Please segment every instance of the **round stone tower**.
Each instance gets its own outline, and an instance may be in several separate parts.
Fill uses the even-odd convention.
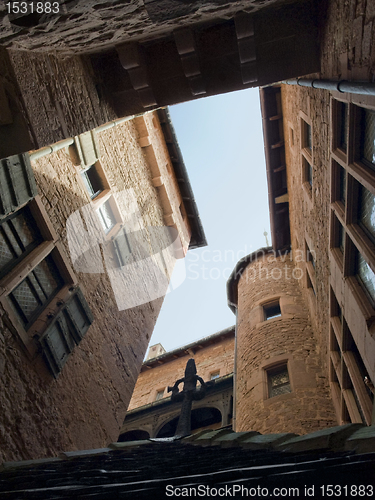
[[[271,248],[263,248],[239,261],[228,282],[228,303],[237,317],[235,364],[235,421],[234,428],[237,432],[254,430],[264,433],[293,432],[299,434],[309,433],[329,426],[337,425],[333,405],[329,395],[328,384],[328,377],[322,373],[321,362],[307,305],[303,298],[301,283],[304,278],[304,267],[294,267],[291,253],[277,254]]]

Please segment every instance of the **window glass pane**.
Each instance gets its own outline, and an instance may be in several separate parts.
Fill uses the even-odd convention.
[[[375,112],[370,110],[364,109],[362,119],[361,156],[370,163],[375,164]]]
[[[265,319],[269,319],[281,316],[281,311],[279,303],[275,303],[277,304],[272,304],[265,306],[264,305]]]
[[[6,234],[2,226],[0,229],[0,270],[7,266],[14,260],[17,258],[17,253]]]
[[[282,394],[286,394],[291,392],[291,388],[288,371],[286,365],[280,369],[276,371],[269,372],[268,375],[269,393],[269,397],[273,397]]]
[[[97,214],[98,212],[100,222],[105,232],[108,233],[110,230],[116,223],[115,217],[111,208],[109,199],[98,209],[97,210]]]
[[[345,151],[346,151],[347,147],[347,137],[348,115],[348,107],[346,103],[339,102],[338,104],[339,108],[339,135],[338,139],[339,147]]]
[[[313,182],[313,171],[312,166],[303,156],[304,179],[306,181],[312,186]]]
[[[360,184],[359,190],[358,197],[358,222],[366,231],[369,236],[375,241],[375,196]]]
[[[28,208],[26,206],[24,209],[9,217],[1,223],[0,228],[0,277],[4,276],[17,262],[19,258],[24,256],[42,241],[42,237]]]
[[[344,249],[345,233],[343,226],[338,222],[337,221],[338,227],[338,241],[339,249],[340,249],[342,253],[344,253]]]
[[[20,317],[26,326],[32,321],[33,317],[43,309],[45,304],[52,298],[63,284],[63,280],[50,256],[48,256],[17,286],[9,296],[11,301]]]
[[[340,196],[340,200],[345,206],[346,198],[346,173],[344,169],[340,166],[339,167],[339,187],[340,191],[339,198]]]
[[[305,141],[304,147],[311,149],[312,147],[312,135],[311,126],[305,122],[304,121],[305,137],[304,139]]]
[[[360,281],[363,285],[367,291],[374,302],[375,302],[375,276],[371,269],[361,254],[357,251],[357,274],[360,279]]]
[[[89,193],[92,199],[96,197],[103,189],[103,185],[101,180],[99,176],[95,165],[93,165],[86,170],[81,173],[82,178]]]
[[[38,298],[34,288],[30,280],[27,278],[19,284],[10,295],[10,297],[16,305],[16,309],[21,315],[22,320],[26,323],[32,316],[34,312],[41,304]]]
[[[34,270],[33,273],[39,284],[42,290],[44,295],[47,299],[54,294],[55,290],[60,287],[62,283],[62,279],[51,257],[48,257],[40,263]]]
[[[157,401],[163,398],[164,392],[165,391],[158,391],[156,395],[156,401]]]

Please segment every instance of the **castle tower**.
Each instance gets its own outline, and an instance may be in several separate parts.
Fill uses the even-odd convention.
[[[228,295],[229,305],[237,316],[235,363],[235,431],[255,430],[264,433],[294,432],[300,434],[309,433],[322,428],[337,425],[334,410],[329,395],[327,378],[322,373],[320,359],[307,306],[304,302],[299,281],[304,278],[302,269],[294,266],[291,253],[277,254],[269,247],[255,252],[241,260],[237,265],[228,282]]]

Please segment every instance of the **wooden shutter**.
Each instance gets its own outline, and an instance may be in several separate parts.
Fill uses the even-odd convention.
[[[43,335],[39,340],[40,345],[48,366],[55,378],[57,378],[74,347],[79,344],[85,334],[93,321],[93,315],[85,299],[81,290],[77,288],[74,293],[52,321]]]
[[[16,155],[0,160],[0,219],[15,211],[21,206],[25,204],[37,195],[37,188],[28,153]]]

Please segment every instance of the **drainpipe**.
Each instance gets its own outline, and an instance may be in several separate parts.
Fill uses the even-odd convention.
[[[69,138],[58,142],[52,145],[44,147],[31,153],[30,154],[30,160],[36,160],[40,158],[74,144],[74,138]],[[128,121],[132,120],[137,117],[143,116],[157,110],[151,110],[146,112],[133,115],[116,120],[105,124],[94,129],[94,131],[98,133]]]
[[[30,156],[30,160],[36,160],[42,157],[55,152],[71,145],[74,143],[74,138],[70,138],[63,140],[56,143],[50,146],[44,147],[31,153]]]
[[[343,93],[348,93],[366,95],[375,96],[375,82],[355,82],[343,80],[339,81],[311,79],[306,79],[298,78],[284,81],[282,83],[290,85],[295,85],[314,88],[325,89],[331,91],[337,91]]]
[[[107,123],[94,129],[95,132],[101,132],[108,129],[118,125],[127,121],[133,120],[135,118],[139,117],[144,116],[147,114],[157,111],[157,109],[153,109],[153,110],[126,117],[110,122]]]

